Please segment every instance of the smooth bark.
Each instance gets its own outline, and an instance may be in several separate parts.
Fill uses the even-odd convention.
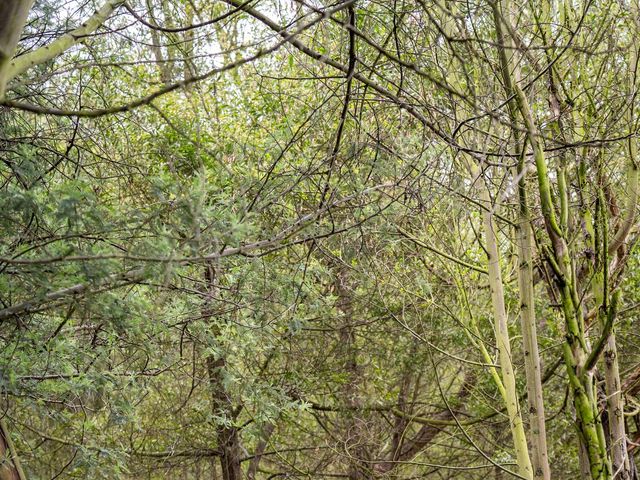
[[[0,100],[3,100],[5,96],[6,86],[10,78],[11,62],[17,45],[23,30],[30,10],[34,0],[4,0],[0,2]]]
[[[530,429],[532,458],[535,479],[549,480],[551,476],[548,458],[544,402],[541,377],[540,356],[538,346],[533,283],[533,234],[530,224],[530,217],[527,194],[527,171],[524,154],[527,144],[523,144],[518,125],[518,112],[514,102],[509,102],[508,107],[515,147],[521,149],[516,175],[518,180],[518,220],[516,244],[519,262],[518,277],[518,290],[520,301],[520,312],[527,390],[529,429]],[[499,29],[498,43],[503,46],[499,52],[502,78],[507,96],[513,96],[515,92],[513,82],[519,80],[519,69],[512,39],[503,35]],[[503,0],[503,15],[511,15],[511,7],[507,0]],[[507,52],[506,47],[510,48],[512,52]]]
[[[488,259],[489,283],[491,294],[494,317],[494,327],[499,359],[501,378],[504,387],[503,395],[507,410],[518,466],[518,472],[523,478],[533,479],[533,470],[529,455],[526,437],[516,387],[515,373],[513,368],[506,310],[504,302],[504,293],[498,248],[492,212],[488,210],[483,212],[483,220],[485,240]],[[492,205],[487,190],[482,188],[482,198],[487,205]]]
[[[116,8],[122,4],[124,0],[109,0],[97,11],[79,27],[65,34],[46,45],[23,55],[13,58],[16,46],[24,27],[25,22],[33,0],[7,0],[0,3],[0,100],[4,99],[7,83],[33,66],[40,64],[55,58],[93,33],[107,20]]]

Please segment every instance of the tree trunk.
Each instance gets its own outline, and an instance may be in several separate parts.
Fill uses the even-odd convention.
[[[610,426],[609,430],[611,454],[615,478],[622,480],[631,480],[634,474],[628,453],[624,414],[624,400],[620,378],[616,341],[614,330],[612,330],[604,352],[605,374],[605,388]],[[607,254],[616,256],[614,262],[620,261],[626,253],[625,245],[630,231],[635,222],[638,199],[638,182],[637,147],[636,138],[630,137],[628,143],[627,191],[629,196],[622,224],[608,248]],[[630,47],[629,70],[631,74],[628,89],[632,104],[635,99],[637,88],[638,46],[634,44]],[[629,5],[632,17],[637,35],[638,27],[638,5],[636,1],[632,0]],[[634,125],[634,109],[630,108],[627,114],[630,128]]]
[[[11,439],[7,425],[4,418],[0,418],[0,480],[26,480],[26,477],[22,469],[16,449]]]
[[[519,275],[519,291],[521,306],[521,324],[523,339],[524,357],[531,440],[534,474],[535,479],[549,480],[551,476],[547,450],[545,415],[538,344],[537,338],[532,269],[532,234],[529,222],[529,218],[523,184],[520,195],[521,209],[518,230]],[[520,182],[525,183],[524,172],[520,171],[518,175],[523,175]]]
[[[224,356],[217,358],[210,354],[206,359],[206,364],[211,394],[211,408],[213,416],[225,419],[227,421],[218,423],[216,429],[216,438],[220,455],[220,462],[223,480],[242,480],[242,473],[240,461],[241,455],[240,441],[237,428],[233,425],[234,415],[233,406],[229,395],[224,386],[224,374],[226,363]],[[206,292],[206,296],[203,311],[203,319],[210,320],[213,315],[213,301],[215,290],[216,273],[213,264],[206,265],[204,277]],[[214,329],[214,335],[218,336],[219,332]]]
[[[489,283],[492,301],[494,317],[494,326],[499,359],[501,378],[503,387],[501,392],[506,405],[518,466],[518,472],[523,478],[533,479],[533,471],[529,455],[526,436],[522,419],[516,387],[515,373],[513,368],[507,318],[504,301],[504,295],[500,264],[500,259],[493,220],[493,215],[488,191],[483,185],[481,193],[482,202],[490,208],[483,211],[483,221],[486,247],[488,258]]]
[[[7,81],[9,81],[9,72],[16,47],[23,30],[30,10],[34,0],[2,0],[0,3],[0,101],[4,99]]]
[[[216,432],[217,444],[220,451],[220,463],[223,480],[242,480],[242,473],[240,461],[241,453],[238,432],[236,426],[219,425]],[[225,365],[225,361],[221,359],[214,360],[211,356],[207,358],[207,366],[212,398],[212,413],[217,416],[223,416],[228,417],[233,416],[233,412],[231,408],[231,404],[222,384],[223,372]]]
[[[346,425],[345,440],[345,447],[349,460],[348,476],[350,480],[366,480],[373,479],[371,460],[371,455],[366,443],[366,438],[364,426],[365,419],[359,416],[361,404],[357,388],[360,378],[357,360],[357,348],[355,344],[355,333],[353,325],[354,317],[353,292],[349,284],[348,271],[340,266],[335,278],[335,288],[337,296],[337,308],[342,317],[342,325],[340,331],[340,339],[346,359],[343,369],[349,376],[343,390],[345,401],[351,414]]]
[[[540,357],[538,347],[533,281],[533,233],[531,229],[526,183],[527,179],[524,151],[526,147],[518,125],[518,110],[514,102],[509,102],[508,108],[515,150],[520,156],[516,172],[518,183],[518,201],[519,205],[517,235],[516,243],[519,262],[518,278],[520,305],[520,312],[527,393],[533,469],[535,480],[550,480],[551,475],[548,459],[543,394],[540,368]],[[500,35],[499,42],[512,50],[508,52],[503,48],[500,53],[501,73],[505,90],[508,96],[514,95],[513,81],[520,81],[519,66],[513,39]],[[513,8],[507,0],[503,0],[503,14],[511,18]]]
[[[43,47],[38,48],[18,57],[11,62],[7,74],[7,81],[26,71],[33,66],[46,62],[55,58],[67,50],[81,42],[88,36],[92,34],[106,22],[114,11],[125,1],[123,0],[107,0],[94,14],[83,22],[81,26],[57,38]],[[25,1],[23,0],[23,4],[29,4],[29,0]],[[15,3],[14,0],[10,0],[9,4]]]
[[[262,439],[258,443],[255,450],[254,455],[249,464],[247,471],[247,476],[248,480],[255,480],[259,465],[263,455],[269,442],[269,439],[273,432],[275,428],[275,424],[269,423],[263,428],[262,435]]]
[[[627,452],[627,442],[624,419],[624,399],[621,390],[615,335],[612,333],[609,339],[604,353],[605,373],[605,387],[609,425],[609,435],[612,464],[615,479],[624,480],[631,480],[631,474],[630,465]]]
[[[159,72],[161,80],[164,84],[169,84],[172,79],[171,69],[172,71],[172,65],[166,62],[164,56],[160,39],[160,35],[158,30],[151,28],[150,33],[152,42],[150,47],[155,59],[156,64]],[[153,14],[153,6],[151,0],[146,0],[147,9],[152,23],[157,24],[156,18]]]

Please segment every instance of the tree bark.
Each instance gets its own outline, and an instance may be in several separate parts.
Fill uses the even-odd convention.
[[[8,81],[35,65],[43,63],[56,57],[80,42],[87,36],[94,32],[110,17],[111,13],[125,1],[123,0],[108,0],[89,18],[83,22],[81,26],[63,35],[46,45],[19,57],[14,59],[9,64],[6,81]],[[15,3],[15,0],[10,0],[9,4]],[[28,4],[30,1],[24,1],[20,3]],[[24,27],[24,21],[20,31],[21,32]]]
[[[523,337],[523,343],[529,417],[534,474],[535,479],[549,480],[551,476],[548,459],[544,402],[541,377],[540,358],[538,346],[536,320],[534,301],[532,262],[532,235],[526,203],[526,196],[523,185],[520,192],[521,211],[519,218],[518,232],[519,274],[519,291],[521,306],[521,325]],[[524,170],[518,173],[523,176],[520,181],[525,183]]]
[[[23,470],[14,444],[10,436],[8,428],[4,418],[0,418],[0,480],[27,480]]]
[[[343,267],[338,267],[334,283],[337,296],[337,302],[336,306],[342,317],[342,325],[340,329],[340,339],[346,359],[343,369],[349,376],[343,390],[343,395],[351,413],[346,425],[345,440],[345,447],[349,460],[348,476],[350,480],[368,480],[373,479],[371,464],[371,453],[366,443],[366,438],[364,426],[365,419],[361,418],[358,414],[361,403],[357,389],[360,377],[357,359],[357,348],[354,328],[352,324],[354,320],[353,290],[349,284],[348,271]]]
[[[607,343],[604,354],[605,374],[605,387],[609,424],[610,446],[612,461],[612,466],[615,479],[624,480],[631,480],[631,472],[627,449],[627,441],[624,416],[624,401],[621,389],[615,335],[612,333]]]
[[[624,413],[624,401],[620,377],[615,333],[612,328],[604,353],[605,385],[609,423],[610,445],[613,471],[616,479],[625,480],[631,480],[633,473],[628,452]],[[622,223],[608,247],[605,257],[608,262],[608,255],[614,256],[614,264],[622,260],[626,253],[624,248],[630,231],[635,222],[638,199],[638,180],[639,172],[637,162],[637,140],[633,136],[628,139],[627,184],[628,197],[626,209]],[[631,106],[627,115],[630,128],[635,124],[633,104],[635,100],[637,87],[638,45],[632,44],[630,50],[629,66],[630,78],[628,87]],[[638,17],[639,11],[637,0],[632,0],[630,4],[631,16],[637,34],[639,21]]]
[[[224,386],[224,373],[226,365],[225,357],[214,358],[213,354],[206,357],[206,364],[211,394],[211,408],[213,416],[225,419],[225,422],[218,422],[216,428],[216,436],[218,447],[220,451],[220,463],[223,480],[242,480],[242,473],[240,461],[241,457],[240,441],[237,427],[233,426],[234,414],[231,398]],[[215,267],[210,263],[206,266],[204,276],[206,292],[206,296],[203,309],[203,319],[210,320],[213,316],[213,301],[216,288],[216,274]],[[218,336],[220,332],[214,328],[214,335]]]
[[[158,69],[162,83],[167,84],[171,83],[172,79],[172,65],[165,60],[160,39],[160,35],[158,30],[151,28],[150,33],[152,42],[150,47],[154,56]],[[146,4],[150,17],[152,23],[157,24],[156,18],[153,13],[153,6],[151,0],[146,0]]]
[[[256,447],[254,455],[249,464],[247,471],[247,476],[248,480],[255,480],[258,469],[260,462],[268,444],[270,436],[271,436],[275,428],[275,424],[269,422],[263,429],[262,433],[262,437],[258,443]]]
[[[515,372],[513,368],[507,318],[504,301],[504,294],[497,241],[493,219],[492,208],[483,211],[483,222],[488,261],[489,283],[492,301],[494,317],[494,326],[499,359],[501,378],[503,386],[502,393],[506,405],[518,466],[518,472],[523,478],[533,479],[533,470],[529,455],[527,441],[516,388]],[[481,195],[484,204],[490,207],[491,203],[487,189],[482,186]]]
[[[563,353],[573,397],[580,440],[585,445],[590,466],[591,478],[595,480],[612,479],[611,465],[606,447],[604,433],[599,415],[593,373],[587,364],[591,354],[585,334],[583,314],[576,286],[569,248],[562,226],[562,220],[558,223],[549,183],[549,174],[544,152],[530,106],[524,93],[509,73],[517,107],[523,119],[529,139],[533,149],[542,212],[551,246],[551,252],[547,259],[555,275],[555,284],[560,293],[563,314],[566,326],[566,341],[563,346]],[[495,2],[493,5],[494,21],[499,38],[504,38],[503,25],[506,21],[503,9]],[[558,182],[560,205],[566,205],[566,190]],[[501,48],[502,56],[505,48]]]
[[[533,233],[531,229],[526,183],[527,179],[524,151],[527,145],[523,144],[518,125],[518,111],[513,102],[509,102],[508,107],[515,149],[521,149],[516,173],[518,180],[518,201],[519,205],[517,235],[516,241],[519,263],[518,277],[521,326],[523,338],[523,347],[531,439],[532,460],[535,479],[550,480],[551,475],[548,459],[543,394],[540,367],[540,358],[538,346],[533,284]],[[518,81],[520,76],[517,61],[514,57],[516,49],[508,52],[503,48],[500,52],[501,73],[507,95],[514,96],[513,80]],[[500,44],[513,48],[514,44],[513,40],[500,35],[499,40]],[[511,6],[504,0],[503,7],[503,15],[512,15]]]
[[[10,78],[11,59],[13,58],[17,45],[23,30],[30,10],[34,0],[3,0],[0,4],[0,101],[4,99],[7,84]]]

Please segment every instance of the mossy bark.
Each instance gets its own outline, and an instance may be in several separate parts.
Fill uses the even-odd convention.
[[[612,479],[611,465],[606,445],[603,428],[600,420],[593,373],[587,364],[590,353],[585,334],[583,315],[575,283],[575,277],[568,244],[566,238],[566,182],[561,178],[558,184],[557,201],[561,214],[559,223],[556,214],[556,207],[549,182],[549,174],[546,160],[540,137],[528,100],[508,69],[503,70],[513,90],[516,105],[525,125],[525,130],[533,149],[540,204],[551,248],[547,255],[549,263],[555,275],[555,282],[560,295],[566,328],[566,338],[563,348],[564,359],[572,392],[576,416],[576,424],[580,440],[584,444],[589,462],[589,472],[593,480]],[[499,39],[505,38],[503,27],[508,20],[499,4],[493,3],[494,20]],[[505,49],[501,48],[501,54],[505,55]]]

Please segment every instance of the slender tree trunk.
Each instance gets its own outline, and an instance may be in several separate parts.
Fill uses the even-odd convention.
[[[515,373],[513,367],[508,328],[508,322],[504,298],[504,288],[502,278],[499,252],[493,213],[496,206],[492,201],[489,191],[482,178],[480,168],[469,158],[465,158],[472,179],[479,193],[480,200],[485,207],[482,211],[483,227],[488,264],[487,270],[494,318],[494,328],[500,368],[500,374],[494,368],[490,369],[494,381],[506,405],[512,439],[516,455],[519,475],[527,479],[533,479],[534,472],[529,454],[529,450],[516,387]],[[492,363],[492,359],[486,349],[480,347],[487,363]]]
[[[172,65],[168,64],[165,60],[160,39],[160,35],[158,30],[151,28],[150,33],[152,42],[150,47],[154,56],[161,80],[165,84],[169,84],[171,81],[171,73]],[[146,6],[152,22],[155,24],[157,23],[156,19],[153,13],[154,8],[151,0],[146,0]]]
[[[7,81],[9,81],[9,71],[11,67],[11,61],[14,55],[17,44],[24,28],[27,17],[34,0],[2,0],[0,3],[0,101],[4,99]]]
[[[348,406],[351,414],[346,426],[345,439],[345,447],[350,459],[348,474],[350,480],[366,480],[373,479],[371,459],[371,455],[366,443],[365,431],[363,427],[365,419],[361,418],[359,408],[362,407],[357,388],[360,377],[357,360],[357,352],[355,342],[355,333],[353,325],[354,317],[353,292],[349,284],[348,271],[340,266],[335,279],[335,288],[337,296],[337,307],[343,318],[343,324],[340,330],[340,339],[343,347],[343,351],[347,357],[344,368],[349,377],[343,391],[345,402]]]
[[[521,304],[521,323],[523,338],[524,357],[531,438],[531,442],[534,472],[534,478],[547,480],[551,477],[547,451],[545,413],[541,378],[540,357],[538,347],[534,301],[532,262],[532,235],[526,203],[526,195],[524,191],[526,187],[523,184],[520,188],[520,200],[521,206],[518,229],[519,277],[519,292]],[[525,183],[524,172],[518,172],[522,175],[521,182]]]
[[[610,445],[613,471],[616,479],[625,480],[631,480],[631,474],[630,465],[627,452],[627,442],[624,419],[624,401],[621,390],[615,335],[612,333],[609,339],[604,353],[605,375],[605,388],[607,400],[607,407],[609,422]]]
[[[604,434],[599,416],[593,373],[586,366],[590,351],[585,334],[583,315],[575,283],[575,276],[569,252],[569,247],[555,219],[554,207],[552,203],[545,157],[537,135],[537,131],[523,92],[516,86],[518,99],[533,146],[542,208],[553,251],[549,259],[556,277],[556,284],[560,293],[563,313],[566,326],[566,343],[562,346],[568,375],[573,394],[577,425],[581,440],[585,445],[590,464],[591,475],[594,480],[611,478],[611,468],[604,438]]]
[[[516,243],[519,261],[518,280],[519,284],[520,312],[528,402],[532,457],[535,479],[549,480],[551,475],[548,459],[544,405],[540,368],[540,357],[538,347],[533,281],[533,233],[531,229],[526,185],[527,179],[524,153],[527,144],[522,144],[522,139],[518,127],[518,113],[515,104],[511,101],[508,106],[515,149],[521,149],[517,170],[519,211]],[[504,48],[500,51],[501,71],[506,93],[511,97],[514,93],[512,81],[518,81],[520,76],[517,62],[514,57],[516,49],[507,53]],[[500,36],[499,41],[502,45],[513,47],[514,43],[512,39]],[[511,15],[511,7],[505,0],[503,4],[506,10],[505,15]]]
[[[613,329],[604,352],[605,388],[610,426],[609,429],[611,454],[615,479],[628,480],[632,479],[633,472],[628,453],[624,414],[624,399],[621,388],[615,332]],[[639,172],[637,163],[637,139],[632,136],[628,139],[627,186],[628,199],[622,223],[613,240],[608,247],[608,254],[614,256],[616,262],[622,259],[626,253],[625,244],[630,231],[635,222],[638,199],[638,178]],[[630,106],[627,116],[630,130],[634,124],[634,106],[638,82],[638,45],[632,44],[630,50],[629,66],[630,76],[629,84]],[[631,17],[637,34],[640,10],[636,0],[631,0],[630,5]]]
[[[480,197],[487,210],[482,211],[485,240],[488,257],[488,271],[494,317],[494,327],[499,356],[500,370],[500,376],[493,368],[492,376],[505,402],[509,419],[512,438],[516,452],[519,474],[525,478],[533,478],[534,473],[530,456],[518,398],[510,348],[510,339],[508,329],[508,324],[504,301],[504,290],[501,273],[499,252],[493,218],[491,197],[485,185],[479,184]],[[477,182],[482,182],[479,168],[474,164],[472,159],[465,159],[473,180]],[[452,21],[448,18],[442,23],[448,35],[452,34]],[[541,432],[544,436],[544,424],[542,428],[536,428],[536,432]],[[546,447],[537,450],[546,455]],[[530,298],[526,305],[532,306],[533,302]],[[482,353],[490,360],[489,356],[486,350]],[[542,422],[544,423],[544,414],[542,409]],[[539,363],[537,363],[538,373],[539,377]],[[528,309],[533,313],[532,308]]]
[[[247,471],[247,476],[248,480],[255,480],[260,462],[268,444],[271,436],[275,428],[275,424],[269,422],[263,429],[262,433],[262,437],[258,443],[255,450],[254,455],[249,464]]]
[[[223,480],[241,480],[242,476],[241,463],[240,465],[241,451],[239,443],[238,429],[234,426],[218,425],[216,435],[217,441],[220,452],[220,463]],[[214,360],[213,357],[207,357],[207,364],[212,400],[212,412],[215,416],[219,416],[223,415],[227,417],[232,416],[231,404],[223,386],[223,370],[225,366],[225,359],[220,359]]]
[[[125,1],[123,0],[107,0],[93,15],[85,20],[81,26],[61,36],[44,46],[31,51],[14,59],[10,63],[7,80],[11,79],[24,72],[33,66],[38,65],[55,58],[72,47],[83,41],[86,37],[94,32],[104,24],[115,10]],[[14,3],[12,0],[8,3]],[[28,1],[22,3],[30,3]]]
[[[494,326],[497,345],[498,349],[501,378],[503,386],[502,392],[506,405],[518,466],[518,472],[523,478],[533,479],[533,472],[528,450],[527,440],[522,419],[516,387],[515,374],[513,368],[507,318],[504,302],[504,295],[500,264],[500,259],[491,206],[491,199],[486,188],[482,188],[482,199],[484,204],[490,208],[483,211],[483,220],[485,240],[488,257],[488,266],[489,280],[494,316]]]
[[[210,354],[206,359],[206,364],[211,394],[211,406],[213,417],[222,417],[230,422],[220,422],[216,428],[216,436],[220,457],[220,463],[223,480],[242,480],[242,473],[240,461],[241,455],[240,441],[237,428],[233,425],[234,413],[230,396],[224,386],[224,377],[226,362],[224,356],[217,358]],[[213,313],[213,300],[216,289],[216,273],[215,268],[211,263],[206,266],[204,277],[206,292],[206,297],[203,312],[203,318],[211,320]],[[214,330],[214,336],[220,334]]]
[[[187,79],[198,74],[197,73],[195,63],[193,59],[194,53],[194,30],[188,30],[184,32],[181,47],[184,61],[183,70],[183,78]],[[185,15],[187,24],[193,24],[195,16],[194,8],[192,3],[188,2],[185,5]]]
[[[4,418],[0,418],[0,480],[27,480],[23,470],[14,444],[10,436],[8,428]]]

